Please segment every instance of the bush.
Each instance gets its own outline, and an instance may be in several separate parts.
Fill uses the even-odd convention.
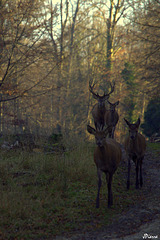
[[[146,136],[151,137],[153,134],[158,133],[160,132],[160,98],[152,99],[148,104],[147,108],[144,115],[144,122],[141,126],[143,130],[143,132]]]
[[[62,138],[62,134],[60,133],[57,134],[53,133],[49,136],[48,140],[50,144],[53,144],[61,142]]]

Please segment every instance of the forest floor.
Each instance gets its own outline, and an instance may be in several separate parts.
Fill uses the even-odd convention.
[[[142,197],[140,201],[136,202],[128,207],[115,218],[112,219],[112,222],[98,230],[93,230],[89,232],[75,232],[70,234],[66,236],[58,236],[51,239],[62,240],[101,240],[105,239],[118,240],[129,240],[152,239],[160,239],[160,149],[155,153],[149,149],[146,153],[143,165],[143,177],[144,183],[142,188],[137,190]],[[131,175],[131,184],[135,184],[135,178],[134,173],[135,169],[133,164]],[[125,161],[123,164],[127,164]]]

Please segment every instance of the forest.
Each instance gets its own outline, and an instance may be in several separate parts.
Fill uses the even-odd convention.
[[[124,117],[133,122],[139,117],[143,123],[148,104],[155,109],[146,116],[146,120],[144,124],[144,131],[148,137],[159,131],[160,81],[160,60],[160,33],[159,0],[132,1],[128,0],[107,0],[94,0],[90,1],[78,0],[73,1],[63,0],[56,1],[38,0],[31,1],[27,0],[18,0],[14,1],[6,0],[0,0],[0,113],[0,128],[1,134],[20,134],[26,132],[32,133],[36,136],[48,136],[52,133],[61,133],[65,135],[75,135],[81,138],[86,137],[86,123],[93,123],[91,111],[96,102],[89,91],[89,83],[95,84],[94,90],[100,94],[110,91],[110,83],[115,82],[115,89],[109,100],[113,103],[119,100],[120,104],[117,108],[120,118],[116,129],[115,136],[119,141],[125,133]],[[151,124],[147,122],[148,116],[154,115],[155,124],[152,124],[154,129],[150,129]]]
[[[0,0],[0,194],[0,239],[5,240],[78,239],[121,239],[130,235],[132,239],[141,239],[144,233],[158,235],[160,210],[159,205],[160,194],[159,181],[160,166],[159,161],[160,150],[159,145],[160,131],[160,0],[13,0]],[[105,99],[106,112],[111,107],[115,106],[119,117],[115,132],[109,133],[119,143],[113,144],[114,139],[100,139],[106,145],[109,141],[112,148],[106,159],[119,152],[116,165],[113,163],[113,170],[120,163],[115,173],[112,186],[113,190],[113,198],[110,190],[110,208],[107,207],[107,175],[99,191],[100,207],[95,209],[95,203],[97,184],[96,168],[93,159],[93,154],[95,146],[89,133],[96,136],[110,130],[109,128],[99,132],[94,129],[93,110],[98,99]],[[147,141],[147,150],[140,159],[144,158],[143,167],[141,161],[140,170],[140,189],[135,189],[135,179],[138,188],[138,171],[132,166],[129,182],[126,190],[126,182],[127,170],[134,162],[127,166],[127,158],[123,146],[123,141],[128,130],[137,136],[137,130],[142,133]],[[132,238],[134,233],[139,234],[137,238]],[[72,238],[73,233],[77,235]]]

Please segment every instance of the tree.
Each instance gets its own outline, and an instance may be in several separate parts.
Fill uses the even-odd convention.
[[[39,30],[41,26],[39,20],[40,17],[42,17],[42,12],[39,12],[42,6],[42,2],[40,0],[32,1],[32,4],[29,0],[15,2],[11,1],[6,1],[2,0],[0,3],[0,37],[1,35],[0,41],[1,45],[0,60],[0,65],[1,71],[0,76],[1,78],[0,83],[0,87],[6,83],[11,85],[13,79],[17,79],[17,81],[23,81],[23,75],[24,71],[37,61],[39,57],[39,44],[37,44],[42,35],[42,34]],[[37,8],[39,11],[37,14]]]
[[[121,73],[122,76],[125,81],[125,82],[127,86],[127,95],[124,100],[125,102],[125,107],[127,110],[127,117],[129,121],[133,121],[133,112],[135,108],[136,104],[135,99],[136,88],[135,83],[135,75],[133,65],[129,64],[131,63],[126,62],[124,66],[125,66]]]
[[[57,67],[57,71],[58,75],[57,76],[58,80],[57,82],[58,86],[64,85],[63,86],[65,89],[65,94],[62,93],[60,89],[57,95],[57,120],[58,124],[62,127],[65,123],[64,119],[64,115],[63,102],[66,102],[69,95],[70,85],[71,79],[71,75],[72,57],[73,53],[74,35],[77,15],[79,10],[79,4],[80,0],[76,0],[73,5],[72,1],[64,0],[60,0],[59,3],[53,4],[55,2],[51,0],[46,11],[47,15],[50,16],[45,25],[47,34],[47,37],[49,37],[49,40],[47,40],[53,48],[52,52],[53,54],[53,62],[55,62]],[[74,5],[76,6],[74,10]]]
[[[148,104],[147,108],[144,115],[144,122],[141,126],[145,135],[149,137],[150,137],[155,133],[159,133],[160,135],[160,98],[155,98],[151,100],[150,100]]]
[[[106,35],[105,33],[106,41],[106,65],[104,71],[104,77],[105,81],[108,80],[110,81],[111,79],[112,68],[113,66],[114,53],[116,49],[114,44],[115,42],[115,38],[116,26],[117,26],[119,21],[124,14],[127,8],[127,5],[124,4],[124,1],[118,0],[112,0],[108,1],[101,1],[97,3],[95,0],[96,6],[98,8],[97,12],[101,18],[103,18],[104,21],[106,26]]]
[[[43,81],[41,79],[37,81],[36,76],[30,74],[29,79],[27,72],[32,71],[32,66],[36,64],[39,60],[41,56],[41,42],[40,40],[44,32],[43,29],[43,21],[41,21],[43,16],[43,1],[37,0],[31,2],[28,0],[22,1],[22,0],[13,2],[13,1],[0,0],[0,44],[1,48],[0,53],[0,82],[1,106],[4,101],[5,105],[1,110],[1,117],[5,113],[7,118],[9,115],[14,115],[15,120],[16,122],[16,118],[21,118],[21,116],[19,104],[22,100],[22,96],[27,94],[37,85]],[[7,109],[10,104],[10,112],[13,111],[13,114],[8,113]],[[9,104],[5,103],[9,101]]]
[[[155,95],[159,96],[160,88],[160,70],[159,72],[160,66],[160,40],[159,42],[160,36],[160,18],[159,1],[155,0],[145,0],[141,1],[137,1],[136,4],[132,5],[133,9],[132,16],[130,20],[130,31],[133,35],[131,44],[133,49],[132,60],[137,68],[137,73],[138,77],[141,82],[141,84],[143,91],[147,96],[151,97]]]

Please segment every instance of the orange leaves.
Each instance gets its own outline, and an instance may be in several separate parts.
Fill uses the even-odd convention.
[[[12,85],[14,84],[8,83],[4,83],[6,84],[2,85],[1,90],[2,94],[5,95],[11,96],[16,95],[20,93],[19,88],[18,90],[17,86]]]

